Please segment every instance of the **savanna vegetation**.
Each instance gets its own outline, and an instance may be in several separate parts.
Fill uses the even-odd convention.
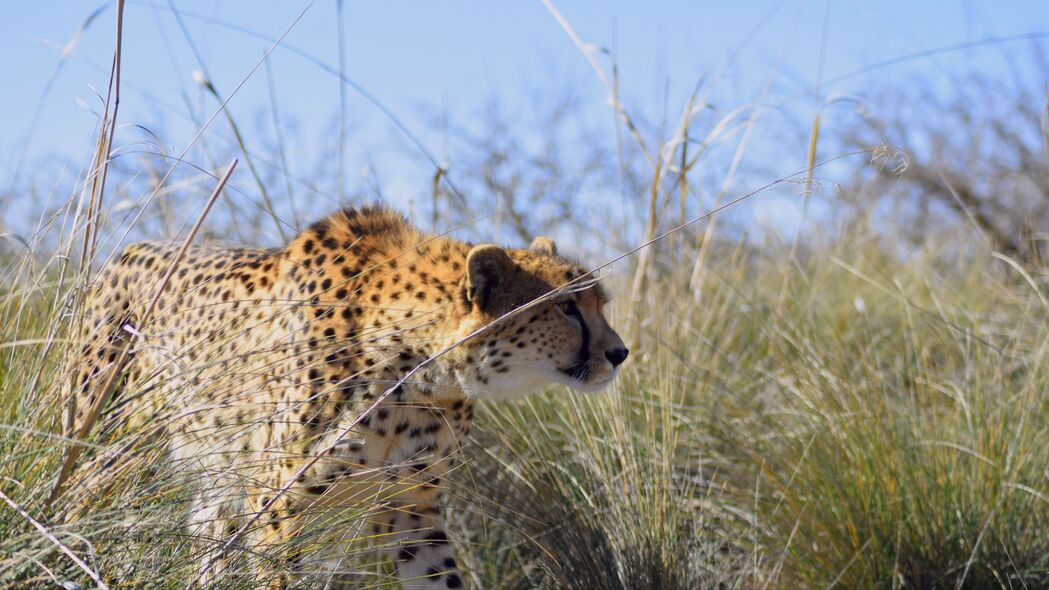
[[[1049,588],[1049,282],[1044,245],[1049,166],[1044,89],[959,74],[959,98],[939,94],[867,116],[828,123],[823,106],[796,137],[779,139],[799,163],[796,175],[770,178],[746,153],[751,129],[764,121],[760,103],[717,109],[704,101],[705,84],[670,117],[628,109],[610,86],[612,110],[604,127],[579,114],[576,96],[535,105],[534,119],[514,120],[493,106],[476,125],[457,134],[451,157],[418,182],[415,221],[469,239],[499,231],[505,242],[523,243],[539,233],[576,238],[561,245],[603,272],[613,294],[612,318],[633,351],[611,391],[587,396],[556,388],[522,400],[485,404],[455,480],[451,524],[470,587],[481,589],[908,588]],[[194,220],[184,202],[198,208],[231,158],[242,158],[241,182],[212,210],[197,241],[277,242],[321,214],[302,194],[331,191],[335,171],[322,166],[296,195],[281,163],[288,157],[280,136],[253,145],[210,82],[204,85],[227,132],[185,154],[163,154],[146,140],[119,144],[114,79],[90,164],[66,194],[7,192],[0,204],[26,221],[0,239],[0,588],[186,588],[200,566],[185,528],[187,503],[197,482],[192,471],[165,465],[160,446],[124,455],[125,440],[95,434],[81,441],[63,433],[62,379],[78,303],[93,269],[129,240],[145,236],[178,238]],[[756,206],[768,191],[785,191],[804,204],[806,217],[791,231],[756,231],[731,214],[736,204]],[[360,545],[358,575],[363,587],[396,588],[390,569]],[[69,447],[83,448],[81,464],[55,502],[48,501]],[[369,184],[344,196],[345,204],[378,200],[383,190]],[[250,576],[228,575],[215,588],[255,588]],[[969,96],[993,93],[996,109],[978,110]]]

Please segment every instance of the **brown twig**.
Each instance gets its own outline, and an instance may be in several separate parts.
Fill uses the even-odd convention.
[[[346,85],[339,83],[339,90],[338,156],[336,193],[339,204],[343,203],[345,178],[346,118],[347,98]],[[339,76],[344,78],[346,69],[345,58],[345,39],[343,5],[343,0],[336,0],[338,59]]]
[[[101,203],[105,188],[111,156],[120,98],[123,20],[125,0],[118,0],[116,12],[116,32],[115,47],[105,108],[105,116],[102,123],[102,131],[96,147],[95,168],[98,172],[93,179],[86,216],[87,223],[85,227],[84,240],[80,263],[80,268],[84,268],[92,258],[96,247]],[[112,111],[110,111],[110,102],[112,98]]]
[[[105,105],[103,119],[100,125],[100,134],[96,145],[90,190],[88,194],[83,240],[79,263],[80,272],[85,276],[90,274],[90,261],[94,258],[94,254],[100,220],[101,205],[111,158],[113,135],[115,131],[119,104],[122,55],[122,44],[124,0],[118,0],[116,12],[116,34],[115,47]],[[68,399],[62,400],[70,417],[64,434],[68,434],[72,427],[72,416],[75,412],[75,399],[71,394]],[[78,319],[79,313],[80,297],[73,296],[71,315]],[[83,198],[78,200],[76,217],[82,212]],[[68,243],[67,254],[72,248],[72,234]],[[73,331],[78,330],[79,326],[74,322]]]

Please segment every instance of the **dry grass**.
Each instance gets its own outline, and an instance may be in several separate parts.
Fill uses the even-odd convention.
[[[1009,263],[946,241],[900,260],[876,234],[854,226],[839,239],[799,253],[800,263],[789,261],[789,248],[716,248],[702,301],[687,291],[688,272],[655,277],[652,288],[666,297],[642,302],[642,345],[612,393],[587,396],[556,390],[519,402],[489,404],[479,420],[480,431],[455,484],[457,505],[451,520],[460,530],[462,558],[479,588],[651,588],[827,586],[852,587],[1038,587],[1046,584],[1049,514],[1049,459],[1047,335],[1044,294]],[[2,363],[4,492],[105,579],[120,587],[178,587],[195,574],[196,562],[181,524],[193,478],[157,467],[119,470],[103,501],[72,524],[56,521],[41,505],[68,442],[55,435],[60,420],[51,395],[61,346],[41,357],[55,298],[24,288],[6,296],[3,312],[6,345]],[[9,586],[46,585],[50,578],[86,580],[84,572],[20,515],[8,511],[0,522],[0,579]],[[784,265],[797,274],[787,294],[781,292]],[[29,285],[43,278],[26,272],[14,284]],[[230,578],[227,587],[250,587],[252,582]]]
[[[625,273],[611,276],[616,324],[631,333],[633,353],[619,381],[608,393],[586,396],[556,388],[522,401],[485,405],[466,463],[455,475],[453,523],[461,560],[475,589],[574,588],[1029,588],[1049,586],[1049,332],[1045,269],[996,254],[955,226],[934,232],[876,223],[861,210],[825,236],[799,231],[792,241],[732,239],[712,221],[700,233],[691,228],[654,243]],[[73,581],[87,587],[95,575],[114,588],[184,588],[198,575],[199,557],[184,525],[197,477],[162,460],[163,449],[147,447],[126,462],[87,461],[52,507],[45,502],[72,447],[92,459],[120,454],[121,442],[94,435],[75,440],[62,436],[61,366],[70,350],[70,320],[89,275],[87,261],[104,259],[128,234],[153,235],[187,220],[161,198],[170,179],[204,195],[213,165],[190,177],[163,159],[153,160],[132,220],[122,219],[115,202],[142,186],[136,172],[106,194],[112,147],[116,104],[102,122],[94,163],[68,201],[43,211],[33,240],[0,240],[0,509],[0,588],[48,588]],[[585,221],[570,227],[594,261],[605,261],[630,248],[616,234],[650,239],[702,212],[699,185],[716,187],[714,205],[727,203],[760,109],[750,104],[707,117],[706,86],[689,98],[669,139],[646,142],[646,126],[618,95],[618,78],[591,62],[614,97],[612,107],[628,138],[570,159],[551,118],[541,157],[531,158],[522,146],[477,142],[475,162],[441,164],[396,120],[435,168],[422,182],[433,205],[416,219],[447,227],[475,219],[491,188],[506,194],[504,225],[521,238],[536,230],[539,204],[562,214],[601,208],[606,203],[541,202],[546,192],[619,194],[637,216],[601,232]],[[282,137],[276,155],[288,195],[285,204],[261,191],[265,207],[247,212],[230,207],[207,231],[260,238],[251,228],[267,218],[282,226],[278,210],[299,218]],[[797,178],[808,200],[818,184],[812,169],[823,122],[818,114],[797,159],[810,164]],[[393,588],[390,567],[356,544],[362,585]],[[230,144],[251,162],[257,186],[267,186],[264,163],[238,128]],[[321,544],[370,515],[354,512],[302,542]],[[721,150],[730,156],[726,175],[697,178],[701,164]],[[250,575],[229,574],[215,588],[254,589]],[[546,5],[580,48],[586,45],[549,1]],[[220,116],[230,101],[210,87]],[[598,182],[617,176],[615,191]],[[340,67],[331,73],[351,85]]]

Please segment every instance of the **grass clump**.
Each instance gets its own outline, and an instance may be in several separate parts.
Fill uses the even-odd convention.
[[[653,289],[665,297],[643,303],[644,337],[615,392],[589,398],[557,392],[511,405],[491,405],[482,446],[474,450],[471,475],[462,478],[481,498],[475,562],[498,553],[520,570],[536,571],[528,583],[495,587],[694,588],[704,587],[983,588],[1041,587],[1048,583],[1049,453],[1045,310],[1040,283],[1026,280],[1009,264],[950,240],[901,256],[870,232],[855,231],[805,250],[793,261],[779,248],[721,250],[714,256],[701,294],[687,288],[685,273],[667,273]]]
[[[589,396],[555,390],[517,402],[490,403],[479,418],[480,431],[453,486],[461,559],[476,588],[715,588],[829,586],[855,588],[1044,587],[1049,564],[1049,427],[1049,362],[1044,285],[1019,265],[966,248],[951,238],[901,257],[891,244],[860,228],[800,249],[794,258],[778,247],[713,247],[702,285],[691,284],[690,265],[656,263],[651,292],[664,294],[630,311],[621,297],[617,325],[631,312],[642,317],[640,339],[612,392]],[[199,566],[183,524],[194,477],[150,462],[84,473],[82,486],[52,509],[42,506],[68,441],[61,437],[57,394],[64,343],[61,327],[62,301],[22,264],[5,300],[0,375],[2,491],[105,580],[121,587],[183,587]],[[86,585],[89,577],[21,514],[5,508],[0,519],[0,587],[45,587],[69,579]],[[374,586],[391,585],[382,567],[365,558]],[[219,587],[250,588],[254,581],[230,576]],[[107,441],[89,441],[93,452],[105,452]]]
[[[792,260],[785,248],[715,247],[698,292],[689,273],[672,271],[653,277],[652,292],[665,295],[629,311],[621,298],[618,325],[629,312],[641,315],[641,335],[619,381],[608,394],[582,395],[556,390],[517,402],[489,403],[479,419],[480,431],[453,488],[459,507],[449,519],[460,528],[460,555],[477,588],[716,588],[826,586],[857,588],[1038,587],[1048,583],[1049,461],[1047,330],[1043,284],[1018,265],[945,241],[902,256],[874,234],[858,230],[802,248]],[[121,587],[181,587],[194,577],[198,563],[183,523],[193,475],[159,467],[157,462],[103,469],[93,464],[80,482],[92,482],[51,509],[42,505],[68,441],[60,436],[59,367],[65,348],[61,327],[62,300],[23,264],[4,303],[4,343],[0,382],[2,491],[104,579]],[[49,588],[58,580],[88,581],[88,576],[20,513],[5,509],[0,520],[0,586]],[[254,581],[229,576],[220,587],[249,589]],[[371,562],[373,585],[387,585],[382,568]],[[105,441],[89,441],[93,452],[106,452]],[[657,264],[653,268],[691,268],[687,265]]]

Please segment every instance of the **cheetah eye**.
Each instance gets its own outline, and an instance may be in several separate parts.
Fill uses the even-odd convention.
[[[579,310],[574,300],[565,300],[557,303],[557,309],[567,316],[572,317],[578,317],[580,314]]]

